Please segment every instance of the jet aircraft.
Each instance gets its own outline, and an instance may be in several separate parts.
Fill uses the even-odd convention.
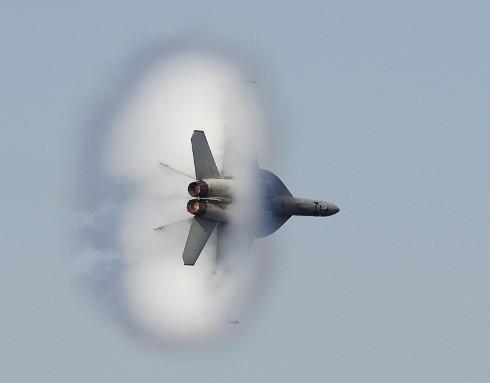
[[[234,203],[234,193],[235,179],[222,177],[217,167],[204,132],[198,130],[194,130],[191,140],[195,170],[196,181],[191,182],[188,187],[188,192],[193,199],[189,200],[187,204],[187,211],[193,215],[192,221],[183,253],[183,260],[185,265],[193,266],[196,262],[213,231],[218,227],[218,250],[221,233],[231,222]],[[263,213],[257,221],[251,240],[269,235],[276,231],[293,215],[321,217],[330,216],[339,212],[339,207],[329,202],[293,197],[282,181],[274,174],[258,167],[258,160],[254,173],[261,191],[258,203],[259,210]]]

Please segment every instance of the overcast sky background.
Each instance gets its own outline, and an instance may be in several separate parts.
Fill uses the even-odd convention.
[[[490,3],[483,1],[364,1],[286,2],[273,1],[223,2],[178,1],[34,2],[3,2],[0,6],[0,176],[1,254],[0,277],[0,381],[5,382],[105,382],[228,381],[431,382],[481,382],[490,380],[490,106]],[[283,163],[275,171],[294,195],[324,199],[338,204],[341,213],[325,220],[294,217],[268,240],[278,242],[279,252],[268,255],[272,264],[267,288],[258,299],[258,306],[235,335],[212,347],[191,351],[162,350],[127,336],[73,281],[72,228],[75,222],[72,206],[82,136],[98,108],[144,49],[185,39],[198,43],[204,40],[235,50],[257,66],[277,128]]]

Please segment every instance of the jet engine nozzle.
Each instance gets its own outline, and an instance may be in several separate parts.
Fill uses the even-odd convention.
[[[188,201],[187,206],[187,210],[190,214],[210,220],[220,222],[228,222],[230,219],[230,209],[229,204],[215,201],[193,199]]]
[[[209,188],[207,183],[203,181],[194,181],[188,185],[188,193],[193,197],[207,197],[209,193]]]
[[[198,200],[199,199],[193,199],[188,201],[187,206],[187,211],[192,214],[194,215],[201,216],[205,214],[207,210],[207,202]]]
[[[226,179],[207,179],[203,180],[198,180],[190,183],[188,187],[188,192],[192,197],[209,198],[231,198],[232,196],[233,184],[232,180]]]

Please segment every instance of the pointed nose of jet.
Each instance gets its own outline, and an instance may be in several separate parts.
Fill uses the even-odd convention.
[[[326,208],[324,214],[326,216],[330,216],[338,213],[341,210],[334,204],[329,202],[327,203],[326,204]]]

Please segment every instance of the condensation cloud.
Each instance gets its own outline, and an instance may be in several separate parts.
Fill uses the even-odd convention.
[[[91,284],[102,302],[112,308],[112,315],[132,331],[156,342],[184,345],[204,344],[218,341],[238,328],[229,321],[237,319],[256,281],[261,279],[259,267],[265,266],[253,258],[261,256],[256,248],[250,255],[245,243],[250,234],[244,229],[260,217],[253,215],[254,187],[252,169],[258,157],[269,162],[265,116],[254,75],[244,63],[216,51],[181,49],[159,55],[133,74],[134,78],[118,91],[117,101],[106,108],[102,118],[96,119],[83,154],[83,183],[81,197],[80,259],[85,271],[86,280]],[[194,268],[183,266],[182,253],[190,225],[190,217],[185,208],[188,199],[187,186],[193,179],[194,169],[190,138],[194,129],[204,130],[220,172],[238,180],[236,224],[223,259],[216,263],[216,232],[210,239]],[[160,226],[166,226],[160,230],[152,230]]]

